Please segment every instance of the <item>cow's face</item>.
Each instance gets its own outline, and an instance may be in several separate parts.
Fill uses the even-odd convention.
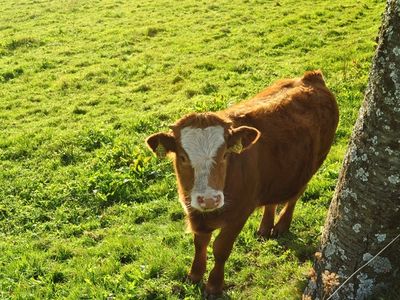
[[[194,122],[179,125],[179,121],[177,126],[173,126],[173,131],[169,133],[158,133],[151,136],[146,140],[151,149],[159,156],[163,156],[169,152],[175,152],[175,168],[181,192],[184,196],[185,207],[189,210],[194,209],[203,212],[209,212],[220,208],[224,206],[224,188],[229,156],[233,153],[239,154],[256,142],[260,134],[258,130],[254,128],[244,126],[236,128],[231,128],[229,124],[219,122],[212,124],[197,124]]]

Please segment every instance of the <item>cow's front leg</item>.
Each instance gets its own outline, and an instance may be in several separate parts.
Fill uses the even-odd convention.
[[[218,295],[222,293],[224,282],[224,265],[230,254],[234,243],[244,224],[233,226],[231,224],[221,229],[221,231],[214,241],[213,248],[213,252],[215,260],[215,264],[213,269],[211,270],[208,281],[206,287],[206,294],[209,296],[214,295]]]
[[[206,270],[207,254],[207,247],[209,243],[211,237],[211,233],[204,233],[206,234],[200,233],[201,234],[195,233],[194,236],[195,254],[194,258],[189,275],[190,280],[195,283],[199,282],[202,278]]]

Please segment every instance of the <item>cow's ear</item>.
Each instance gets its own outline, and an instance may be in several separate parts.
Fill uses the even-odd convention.
[[[176,145],[175,138],[172,133],[157,133],[150,136],[146,139],[146,142],[149,147],[158,157],[163,158],[170,152],[175,152],[176,150]]]
[[[260,136],[260,133],[256,128],[252,127],[244,126],[240,126],[242,127],[234,128],[232,131],[229,137],[228,142],[228,151],[234,152],[239,154],[240,153],[249,148],[256,143]]]

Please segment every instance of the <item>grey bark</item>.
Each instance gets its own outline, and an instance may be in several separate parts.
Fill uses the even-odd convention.
[[[400,233],[400,0],[388,0],[384,14],[377,47],[364,100],[352,135],[326,221],[322,237],[320,250],[317,254],[307,287],[302,299],[327,299],[332,295],[331,299],[368,299],[385,293],[384,299],[400,299],[400,239],[398,239],[369,264],[357,273],[341,288],[334,292],[344,281],[382,249]]]

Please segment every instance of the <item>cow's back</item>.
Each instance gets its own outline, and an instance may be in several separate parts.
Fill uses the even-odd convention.
[[[306,73],[303,77],[298,79],[281,81],[270,87],[253,98],[230,108],[224,112],[231,118],[235,126],[249,125],[257,128],[262,134],[258,143],[249,150],[243,158],[252,166],[257,166],[254,170],[257,182],[255,189],[257,187],[260,204],[284,202],[299,192],[321,165],[327,155],[334,138],[335,131],[338,123],[338,110],[334,95],[326,87],[320,72],[316,71]]]

